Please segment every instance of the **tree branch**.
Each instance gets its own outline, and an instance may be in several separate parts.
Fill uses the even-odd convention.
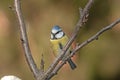
[[[103,28],[94,35],[87,40],[85,41],[81,44],[80,44],[77,46],[76,47],[72,52],[70,56],[71,58],[72,56],[73,55],[79,50],[83,47],[90,43],[91,42],[95,40],[98,40],[98,37],[103,33],[106,31],[110,30],[111,29],[116,25],[119,23],[120,23],[120,18],[118,19],[109,25]]]
[[[119,23],[120,23],[120,19],[117,20],[113,22],[113,23],[97,32],[94,36],[90,37],[89,39],[85,41],[81,44],[77,45],[75,49],[73,50],[71,54],[67,53],[66,53],[69,48],[73,42],[76,38],[78,34],[78,33],[83,26],[87,21],[88,20],[89,10],[91,7],[94,1],[93,0],[89,0],[87,4],[86,4],[84,9],[82,10],[83,9],[79,9],[79,10],[81,14],[80,13],[80,18],[77,23],[75,27],[75,29],[70,39],[66,45],[60,53],[60,54],[54,61],[50,66],[47,71],[44,72],[44,62],[42,58],[41,63],[41,71],[39,70],[38,69],[32,56],[31,53],[29,45],[27,36],[26,27],[22,13],[21,9],[20,0],[14,0],[14,3],[16,15],[18,19],[20,31],[21,39],[23,48],[24,48],[25,53],[24,53],[28,64],[32,72],[37,80],[48,80],[52,78],[53,76],[57,74],[57,73],[66,62],[69,58],[70,58],[79,50],[83,47],[90,43],[91,42],[97,39],[98,39],[99,36],[104,32],[110,29]],[[63,61],[59,64],[58,64],[61,59]]]
[[[64,55],[67,54],[66,52],[67,52],[67,50],[69,49],[70,46],[73,42],[77,36],[77,35],[80,29],[87,20],[89,14],[89,10],[91,7],[92,6],[93,0],[89,0],[84,9],[80,11],[81,12],[80,18],[77,24],[76,24],[76,29],[74,31],[72,36],[64,48],[63,48],[62,52],[60,52],[60,55],[54,61],[51,66],[52,63],[46,72],[42,79],[44,79],[47,78],[48,76],[51,75],[52,72],[55,68],[58,65],[59,61],[63,58]],[[68,54],[69,54],[69,53]]]
[[[109,25],[105,27],[99,31],[94,35],[87,40],[85,41],[81,44],[80,44],[77,46],[76,47],[69,56],[65,56],[67,57],[63,60],[62,61],[60,65],[59,63],[58,67],[57,65],[53,72],[49,75],[49,79],[53,77],[53,76],[57,74],[57,73],[66,62],[66,61],[74,55],[75,55],[76,52],[91,42],[98,39],[99,36],[106,31],[109,30],[119,23],[120,23],[120,19],[119,19],[115,21]]]
[[[36,79],[38,73],[38,69],[35,63],[35,61],[34,61],[32,56],[31,53],[29,45],[26,31],[26,27],[22,13],[21,8],[20,0],[14,0],[15,12],[18,19],[20,31],[21,39],[23,48],[24,48],[25,53],[24,54],[28,64]]]

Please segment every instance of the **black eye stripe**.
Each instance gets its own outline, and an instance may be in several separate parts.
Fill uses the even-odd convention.
[[[56,35],[57,34],[63,31],[61,30],[55,33],[51,33],[53,32],[50,33],[54,36],[53,37],[52,39],[59,39],[55,37]],[[63,33],[63,37],[65,35],[64,31]]]
[[[50,33],[54,36],[59,33],[63,31],[61,30],[55,33],[51,33],[53,32]]]
[[[61,30],[56,33],[55,34],[55,35],[63,31]]]

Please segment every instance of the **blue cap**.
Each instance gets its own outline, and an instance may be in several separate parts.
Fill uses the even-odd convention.
[[[63,30],[57,25],[55,25],[52,29],[52,31],[51,32],[55,34],[56,33],[58,33],[56,32]]]

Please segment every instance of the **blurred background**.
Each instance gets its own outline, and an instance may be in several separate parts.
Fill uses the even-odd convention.
[[[27,27],[27,32],[32,53],[33,56],[38,67],[40,66],[41,55],[43,54],[44,56],[45,64],[45,68],[46,70],[55,58],[53,56],[52,51],[49,40],[50,36],[51,29],[54,25],[58,25],[61,26],[64,31],[70,36],[74,29],[77,22],[79,18],[79,12],[78,8],[80,7],[84,7],[87,1],[88,0],[21,0],[23,14]],[[120,80],[120,24],[117,25],[117,26],[101,35],[98,40],[91,43],[85,47],[80,50],[75,57],[75,63],[77,64],[77,68],[73,72],[67,64],[59,71],[58,75],[51,79],[54,80]],[[9,74],[18,76],[19,77],[23,80],[34,80],[33,74],[31,72],[29,68],[25,59],[24,52],[21,44],[19,31],[18,24],[16,17],[16,16],[13,11],[9,8],[9,6],[13,6],[13,1],[15,0],[0,0],[0,77],[4,76]],[[120,0],[95,0],[95,2],[92,7],[90,11],[90,14],[89,19],[85,26],[80,31],[78,36],[76,40],[76,43],[81,43],[93,35],[102,28],[108,25],[117,19],[120,18]]]

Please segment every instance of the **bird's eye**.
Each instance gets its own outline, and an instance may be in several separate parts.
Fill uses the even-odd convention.
[[[58,39],[61,38],[65,35],[64,34],[62,31],[58,33],[54,36]]]

